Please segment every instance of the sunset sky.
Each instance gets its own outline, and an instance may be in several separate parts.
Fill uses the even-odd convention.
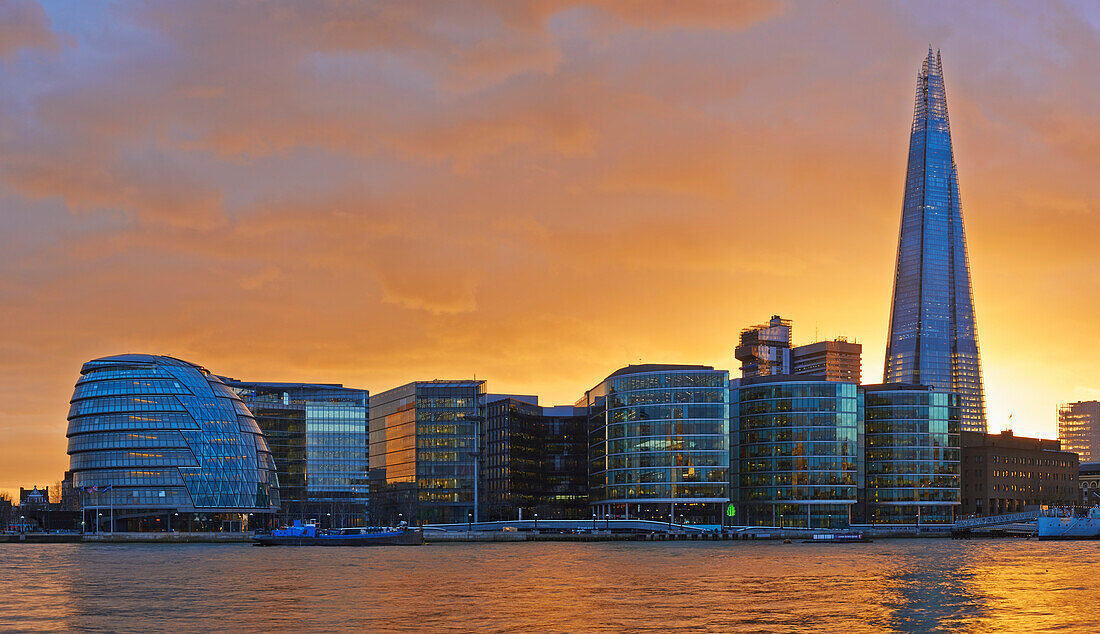
[[[739,330],[777,313],[793,320],[796,344],[843,334],[864,344],[864,382],[881,380],[915,78],[930,45],[941,50],[967,234],[990,429],[1055,438],[1057,403],[1100,398],[1100,79],[1100,6],[1095,3],[690,2],[649,0],[342,3],[338,2],[0,2],[0,489],[54,483],[67,467],[65,431],[69,397],[83,361],[126,351],[172,355],[247,380],[337,382],[378,392],[415,379],[479,377],[495,392],[537,393],[545,404],[570,403],[610,372],[631,362],[703,363],[736,370],[732,352]]]

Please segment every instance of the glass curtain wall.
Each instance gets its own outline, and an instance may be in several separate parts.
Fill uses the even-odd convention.
[[[369,500],[367,431],[369,418],[368,391],[334,384],[275,383],[246,382],[222,379],[244,398],[273,447],[279,473],[287,475],[281,480],[284,505],[279,516],[286,522],[296,519],[315,520],[325,527],[358,526],[367,523],[367,507]]]
[[[598,516],[668,520],[674,522],[687,521],[696,523],[721,524],[729,497],[729,372],[704,366],[631,366],[618,371],[590,391],[582,401],[588,407],[590,502]]]
[[[131,354],[101,358],[84,364],[70,404],[68,435],[73,486],[80,494],[87,530],[108,530],[108,520],[116,530],[240,530],[262,526],[279,505],[278,486],[274,461],[256,420],[234,392],[204,368],[172,357]]]
[[[885,383],[922,384],[961,394],[961,427],[968,431],[986,432],[984,397],[968,260],[959,193],[958,176],[954,158],[940,56],[930,50],[918,77],[901,223],[884,378]]]
[[[844,528],[850,524],[852,509],[858,500],[857,489],[861,465],[860,438],[856,383],[847,382],[746,379],[730,390],[736,421],[735,437],[739,439],[737,460],[738,472],[735,480],[739,502],[736,523],[742,525],[806,528]]]
[[[484,421],[485,381],[422,381],[396,388],[371,396],[370,447],[371,503],[372,517],[381,522],[461,523],[475,518],[475,469],[479,448],[478,438]]]
[[[867,524],[953,524],[956,510],[960,503],[960,408],[958,395],[922,386],[880,385],[864,386],[863,415],[865,422],[866,465],[865,502]]]

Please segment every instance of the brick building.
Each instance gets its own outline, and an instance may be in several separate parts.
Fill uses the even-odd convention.
[[[985,516],[1016,512],[1040,505],[1074,505],[1079,498],[1077,453],[1062,450],[1059,441],[1014,436],[1011,430],[996,434],[965,432],[961,433],[962,463],[961,517]]]

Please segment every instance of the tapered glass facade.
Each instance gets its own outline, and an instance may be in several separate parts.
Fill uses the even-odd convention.
[[[921,386],[887,385],[863,386],[862,416],[865,428],[865,521],[877,524],[951,524],[961,502],[960,485],[960,411],[958,395]]]
[[[101,358],[84,364],[73,395],[68,418],[68,448],[74,488],[85,491],[83,506],[112,511],[118,530],[167,530],[183,512],[201,524],[218,515],[217,530],[226,522],[237,530],[247,527],[247,513],[272,513],[279,505],[275,463],[262,433],[250,411],[232,390],[202,367],[170,357],[133,354]]]
[[[799,379],[790,378],[744,379],[731,386],[731,406],[734,411],[732,436],[738,440],[733,460],[738,470],[733,482],[738,503],[737,523],[747,525],[810,528],[842,528],[849,525],[852,509],[856,502],[861,459],[857,385],[853,382]]]
[[[884,378],[885,383],[921,384],[959,393],[961,425],[967,431],[986,431],[984,397],[969,268],[956,169],[940,58],[930,50],[918,76],[902,214]]]
[[[588,408],[588,430],[590,503],[599,515],[680,520],[715,524],[721,523],[729,497],[729,439],[728,372],[703,366],[639,365],[621,369],[587,392],[578,404]]]

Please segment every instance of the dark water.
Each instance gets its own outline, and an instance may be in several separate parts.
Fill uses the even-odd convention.
[[[245,545],[0,545],[0,630],[193,631],[197,630],[256,631],[274,630],[447,631],[768,631],[1100,631],[1100,542],[902,540],[844,545],[758,543],[548,543],[436,544],[420,547],[328,549],[308,548],[256,548]]]

